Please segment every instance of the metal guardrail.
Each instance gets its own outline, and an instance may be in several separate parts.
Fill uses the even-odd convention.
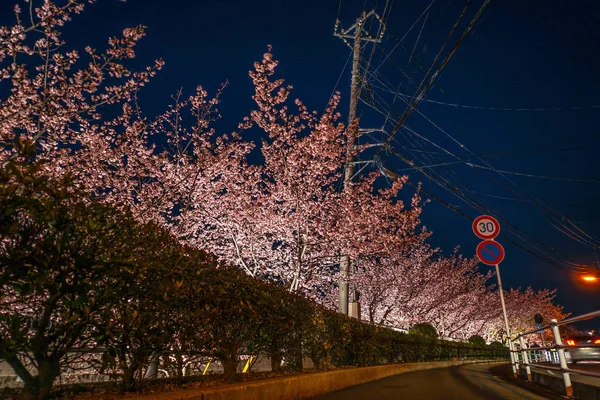
[[[566,319],[559,322],[553,318],[550,324],[528,332],[523,333],[510,340],[513,366],[513,370],[519,371],[521,365],[525,367],[528,381],[532,381],[531,368],[536,368],[550,370],[561,371],[565,387],[566,397],[573,398],[573,391],[571,381],[571,374],[575,374],[600,378],[600,373],[573,368],[569,368],[567,364],[567,357],[565,353],[565,349],[589,348],[600,348],[600,344],[578,345],[564,346],[558,327],[573,323],[598,317],[600,317],[600,310],[597,311]],[[531,335],[538,334],[545,331],[547,329],[551,329],[554,337],[554,345],[534,348],[527,348],[524,338]],[[561,366],[543,365],[539,364],[543,362],[556,362]]]

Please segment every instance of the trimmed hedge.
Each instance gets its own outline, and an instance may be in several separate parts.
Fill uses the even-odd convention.
[[[475,345],[470,343],[447,341],[422,335],[417,332],[406,333],[372,325],[329,310],[324,310],[317,307],[315,311],[316,318],[323,326],[310,329],[309,336],[313,337],[317,331],[321,336],[320,340],[307,341],[303,343],[305,355],[311,359],[316,367],[320,366],[322,360],[327,359],[335,366],[368,366],[392,363],[446,360],[474,358],[506,358],[509,354],[505,348]]]
[[[421,326],[407,334],[371,325],[319,306],[300,295],[288,292],[286,288],[252,278],[232,267],[223,265],[201,251],[185,247],[154,223],[138,224],[130,215],[77,196],[68,185],[39,178],[37,165],[20,165],[16,162],[0,173],[0,232],[5,240],[0,257],[0,284],[3,298],[11,298],[11,308],[2,309],[0,329],[0,354],[26,383],[26,391],[38,399],[47,397],[54,380],[70,366],[68,354],[74,350],[92,350],[87,360],[97,371],[119,379],[123,390],[137,389],[145,376],[149,364],[156,363],[182,377],[186,363],[206,357],[220,360],[227,379],[234,380],[240,355],[263,353],[271,357],[273,370],[278,370],[284,357],[291,369],[302,370],[302,357],[309,357],[316,367],[369,366],[390,363],[455,359],[507,357],[504,347],[442,341],[431,335],[431,329]],[[38,365],[26,365],[24,360],[32,353]]]

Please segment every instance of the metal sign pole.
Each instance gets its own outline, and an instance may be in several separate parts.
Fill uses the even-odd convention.
[[[499,264],[495,265],[498,283],[501,302],[506,331],[507,335],[507,339],[509,344],[510,356],[513,374],[516,378],[517,373],[514,356],[513,351],[512,353],[513,348],[511,340],[511,335],[507,315],[506,307],[503,293],[503,289],[500,275]]]
[[[476,254],[480,261],[487,265],[495,265],[505,326],[510,354],[511,363],[514,377],[518,376],[516,365],[517,359],[517,355],[513,352],[514,348],[511,337],[503,291],[499,267],[499,264],[503,261],[505,254],[504,248],[499,243],[494,240],[500,233],[500,225],[495,217],[487,215],[482,215],[474,220],[472,226],[473,231],[476,236],[484,240],[477,245]]]

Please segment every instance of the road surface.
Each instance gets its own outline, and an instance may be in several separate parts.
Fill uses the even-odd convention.
[[[343,389],[314,398],[314,400],[405,400],[417,399],[422,400],[465,400],[476,399],[495,400],[499,399],[516,400],[537,400],[560,399],[560,396],[554,395],[542,389],[535,388],[532,384],[525,384],[527,388],[533,388],[537,393],[528,390],[522,385],[516,385],[504,377],[506,366],[490,364],[477,364],[456,367],[406,373]]]

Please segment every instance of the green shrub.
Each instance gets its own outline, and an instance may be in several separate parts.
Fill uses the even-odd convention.
[[[3,244],[0,254],[0,288],[4,306],[0,310],[0,358],[6,360],[24,383],[25,389],[34,399],[48,397],[54,381],[65,366],[66,355],[74,348],[88,348],[97,346],[99,340],[113,321],[106,314],[115,304],[115,295],[139,274],[140,261],[131,257],[136,247],[142,245],[139,239],[142,231],[131,216],[94,202],[89,202],[77,195],[67,179],[58,183],[40,175],[40,164],[20,162],[17,158],[0,170],[0,234]]]
[[[319,306],[316,306],[309,321],[308,321],[306,329],[303,335],[303,346],[304,354],[311,359],[316,369],[319,369],[323,367],[323,362],[331,357],[331,343],[328,342],[329,337],[326,323],[327,315],[326,317],[327,310]]]
[[[2,309],[0,329],[0,356],[9,363],[25,383],[25,389],[36,398],[47,397],[54,381],[65,366],[66,354],[75,348],[102,349],[103,355],[95,360],[100,371],[119,378],[123,390],[138,389],[151,360],[161,359],[182,378],[186,360],[208,357],[221,361],[227,380],[235,379],[240,355],[264,353],[271,357],[273,370],[277,371],[284,357],[292,369],[302,370],[302,357],[310,357],[317,369],[326,362],[335,366],[367,366],[391,363],[494,356],[507,357],[506,348],[498,342],[486,347],[481,337],[472,337],[468,343],[439,341],[435,328],[428,324],[414,325],[408,334],[371,325],[316,305],[302,296],[290,293],[281,287],[252,278],[235,268],[219,264],[214,258],[201,251],[184,247],[170,234],[154,224],[139,224],[127,213],[77,196],[67,182],[52,182],[37,175],[37,165],[12,162],[0,174],[0,233],[5,242],[0,258],[2,296],[12,299],[12,307]],[[23,360],[31,354],[38,368],[32,372]]]
[[[486,343],[484,338],[475,334],[468,339],[469,343],[482,348],[486,346]]]
[[[264,284],[263,296],[266,300],[262,309],[263,318],[257,347],[270,357],[272,370],[277,372],[281,370],[281,362],[284,357],[288,360],[288,364],[294,370],[302,370],[303,340],[309,340],[309,336],[305,338],[305,334],[310,331],[310,326],[314,320],[316,310],[312,302],[297,294],[292,294],[279,287],[269,284]]]
[[[438,334],[436,329],[430,324],[425,323],[421,323],[412,326],[409,330],[409,335],[415,335],[427,341],[434,341],[438,338]]]

